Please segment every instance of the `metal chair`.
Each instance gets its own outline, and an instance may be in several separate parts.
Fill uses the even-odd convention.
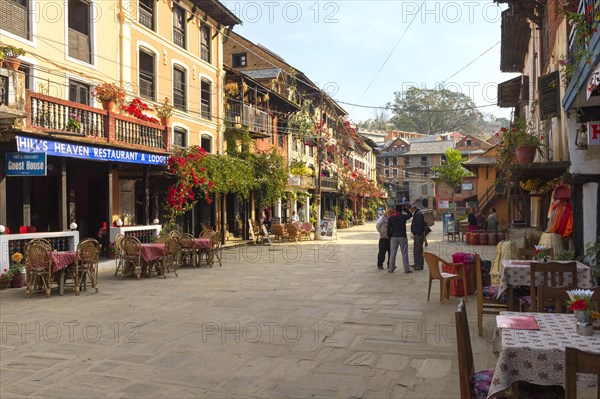
[[[87,286],[86,277],[89,277],[90,283],[97,293],[98,291],[97,285],[98,281],[98,260],[100,249],[99,242],[91,237],[80,242],[77,247],[77,254],[75,270],[75,292],[78,296],[83,283],[83,290],[86,291]]]

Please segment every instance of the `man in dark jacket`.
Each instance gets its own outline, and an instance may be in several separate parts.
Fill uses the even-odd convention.
[[[388,268],[388,272],[393,273],[396,267],[395,265],[397,252],[399,246],[402,253],[403,267],[405,273],[412,273],[409,266],[408,249],[408,244],[406,230],[406,222],[413,216],[406,204],[402,205],[396,205],[395,212],[391,214],[388,220],[387,232],[390,239],[390,263]]]
[[[425,235],[425,231],[426,225],[423,213],[417,208],[416,204],[411,204],[411,210],[413,213],[413,219],[411,225],[411,231],[414,237],[413,249],[414,265],[414,270],[423,270],[424,263],[423,258],[423,247]]]

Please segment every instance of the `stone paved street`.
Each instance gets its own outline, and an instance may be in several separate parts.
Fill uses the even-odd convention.
[[[77,298],[69,287],[62,298],[55,289],[50,299],[39,293],[26,300],[23,289],[12,289],[0,292],[1,341],[0,346],[0,397],[74,397],[257,398],[459,398],[459,388],[453,313],[459,300],[453,297],[439,305],[439,284],[434,282],[431,302],[426,302],[428,271],[403,274],[400,267],[394,275],[376,268],[377,234],[373,223],[340,231],[338,241],[276,244],[270,247],[241,247],[226,251],[223,267],[181,268],[178,276],[137,280],[112,276],[113,261],[103,264],[98,295],[89,290]],[[487,341],[476,334],[476,299],[472,295],[468,304],[476,369],[492,367],[495,361]],[[432,242],[428,248],[450,260],[450,254],[466,248],[457,243]],[[495,247],[476,247],[486,260],[492,258]],[[433,235],[440,240],[441,224],[437,223]]]

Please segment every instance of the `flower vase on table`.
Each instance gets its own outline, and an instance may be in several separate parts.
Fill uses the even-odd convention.
[[[593,335],[593,327],[591,315],[591,311],[594,305],[591,299],[594,292],[590,290],[576,289],[574,290],[566,291],[569,296],[570,300],[568,301],[569,309],[573,310],[576,318],[576,329],[578,335],[589,336]]]
[[[546,262],[548,261],[548,257],[546,252],[549,248],[548,246],[542,245],[535,245],[534,259],[542,262]]]

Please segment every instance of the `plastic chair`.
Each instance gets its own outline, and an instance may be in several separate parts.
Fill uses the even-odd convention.
[[[466,271],[464,265],[461,263],[454,263],[445,261],[436,255],[425,251],[423,254],[424,259],[428,266],[429,272],[429,284],[427,300],[429,301],[430,297],[432,281],[435,280],[440,280],[440,303],[444,303],[444,299],[449,297],[448,292],[448,286],[450,281],[456,279],[462,279],[464,290],[464,298],[467,302],[467,286]],[[440,263],[452,266],[458,266],[461,274],[453,274],[440,271]]]

